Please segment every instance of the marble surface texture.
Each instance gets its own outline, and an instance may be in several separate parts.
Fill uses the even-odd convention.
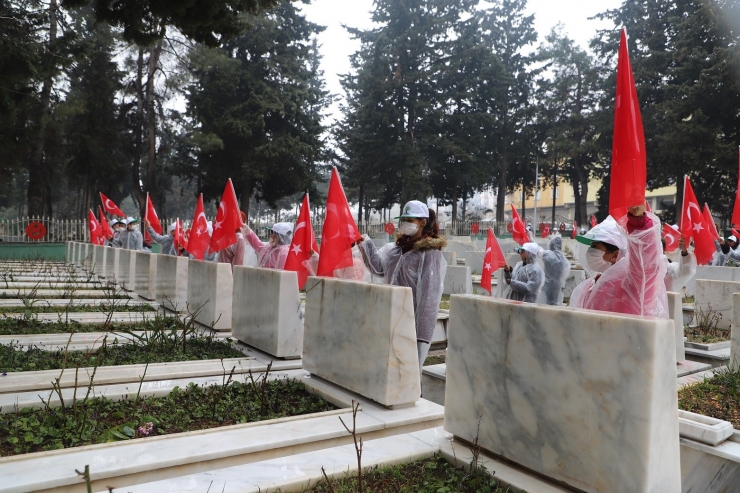
[[[238,266],[234,268],[232,335],[241,341],[277,357],[300,357],[303,346],[303,316],[296,272]]]
[[[730,364],[735,368],[740,367],[740,292],[733,295],[732,327],[731,334],[730,359]]]
[[[694,296],[696,290],[695,285],[695,281],[701,279],[710,280],[727,281],[740,282],[740,269],[735,267],[724,267],[702,266],[698,266],[696,272],[695,276],[688,281],[686,287],[686,296]]]
[[[232,302],[233,282],[230,264],[195,260],[188,260],[187,273],[187,296],[189,311],[194,314],[197,321],[207,326],[211,326],[216,330],[230,330],[232,323]]]
[[[133,290],[143,298],[150,300],[156,300],[157,272],[157,255],[143,252],[136,252],[132,254],[137,258],[134,262],[134,279]]]
[[[132,290],[130,276],[132,268],[130,259],[135,258],[135,251],[123,249],[115,249],[119,251],[118,256],[118,268],[116,274],[116,280],[121,287],[128,290]]]
[[[668,300],[668,309],[669,315],[673,321],[675,333],[674,340],[675,340],[676,356],[676,361],[679,362],[685,360],[684,329],[682,303],[682,297],[680,293],[674,292],[667,292]]]
[[[156,254],[157,263],[156,274],[156,300],[167,308],[177,311],[186,311],[188,288],[188,258]]]
[[[472,294],[473,292],[471,273],[471,268],[467,266],[448,265],[443,286],[443,294]]]
[[[303,366],[305,370],[386,406],[398,406],[418,401],[421,390],[412,294],[410,288],[369,284],[325,278],[309,277],[306,286],[306,305],[304,327]]]
[[[733,294],[740,293],[740,282],[707,280],[697,279],[695,287],[695,309],[701,309],[705,310],[710,309],[719,313],[723,317],[719,320],[718,327],[722,328],[729,329],[731,324],[732,316]]]
[[[728,440],[717,446],[710,446],[682,437],[680,441],[681,449],[681,465],[682,493],[725,493],[736,492],[740,483],[740,431],[735,431],[734,435]]]
[[[120,256],[121,248],[104,247],[106,250],[105,263],[106,281],[118,281],[118,264]]]
[[[96,274],[104,278],[106,277],[106,270],[107,264],[106,259],[109,248],[97,245],[92,245],[93,257],[93,261]]]
[[[586,280],[586,272],[581,269],[571,269],[570,273],[566,279],[563,290],[564,296],[566,298],[570,298],[574,289],[581,283]]]
[[[535,471],[587,492],[679,492],[680,482],[674,327],[671,320],[634,317],[611,313],[527,304],[496,299],[457,295],[452,297],[446,365],[445,430],[471,442],[478,436],[480,446]]]

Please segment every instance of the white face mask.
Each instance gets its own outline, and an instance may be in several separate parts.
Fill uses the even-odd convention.
[[[135,231],[139,229],[139,226],[137,225],[132,225],[131,228],[132,231]]]
[[[587,265],[589,269],[593,271],[602,273],[606,271],[606,270],[613,265],[603,259],[604,252],[598,249],[593,247],[589,247],[587,251]]]
[[[401,225],[400,229],[402,233],[403,234],[407,236],[411,236],[415,235],[418,231],[418,225],[415,223],[409,222],[405,222],[405,221],[401,223]]]

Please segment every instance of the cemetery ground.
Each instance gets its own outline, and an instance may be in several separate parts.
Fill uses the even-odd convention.
[[[707,327],[684,326],[681,296],[673,296],[674,320],[643,319],[596,312],[578,312],[467,295],[443,297],[433,344],[420,383],[410,299],[401,288],[310,277],[303,297],[290,273],[238,267],[232,272],[214,264],[119,251],[72,243],[65,262],[0,262],[0,270],[12,270],[0,308],[0,492],[55,491],[154,493],[163,491],[284,492],[466,492],[731,491],[740,481],[739,372],[727,370],[729,357],[711,365],[689,360],[691,351],[713,353],[689,344],[730,344],[710,340],[732,334],[712,323],[720,317],[707,314]],[[678,323],[704,343],[687,340],[685,360],[673,335]],[[229,302],[209,310],[208,303],[227,284]],[[55,275],[77,280],[42,291],[38,276],[48,285]]]

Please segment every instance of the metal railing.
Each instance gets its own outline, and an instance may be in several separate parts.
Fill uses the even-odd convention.
[[[12,219],[0,219],[0,242],[26,243],[78,241],[89,241],[89,235],[87,221],[83,219],[74,219],[70,220],[31,216]]]

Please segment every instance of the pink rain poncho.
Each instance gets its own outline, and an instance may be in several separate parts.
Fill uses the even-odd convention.
[[[365,235],[365,240],[360,243],[359,247],[365,264],[373,275],[383,277],[386,284],[411,288],[414,302],[417,342],[431,343],[437,319],[447,265],[441,251],[447,241],[441,237],[436,238],[426,237],[418,240],[410,251],[403,253],[402,247],[395,243],[389,243],[379,249]]]
[[[663,318],[668,318],[668,305],[665,285],[666,265],[662,257],[662,246],[660,232],[660,222],[656,216],[649,211],[640,217],[628,216],[624,219],[624,225],[620,226],[610,217],[587,234],[595,236],[594,241],[605,241],[620,248],[620,259],[602,273],[590,271],[587,261],[581,260],[581,264],[592,276],[582,283],[573,291],[570,301],[571,307]],[[580,248],[579,259],[586,259],[585,248]],[[607,239],[601,239],[598,234],[606,235]],[[622,226],[626,227],[626,234]]]
[[[284,240],[280,234],[280,244],[274,247],[268,242],[262,242],[254,232],[250,230],[246,234],[246,239],[251,246],[258,254],[259,258],[257,267],[284,270],[285,263],[290,250],[290,237]],[[287,241],[287,243],[282,242]]]
[[[247,249],[247,245],[244,236],[240,233],[236,233],[237,242],[219,251],[216,257],[217,262],[222,263],[227,263],[231,264],[233,273],[233,267],[239,265],[244,265],[245,253]]]

